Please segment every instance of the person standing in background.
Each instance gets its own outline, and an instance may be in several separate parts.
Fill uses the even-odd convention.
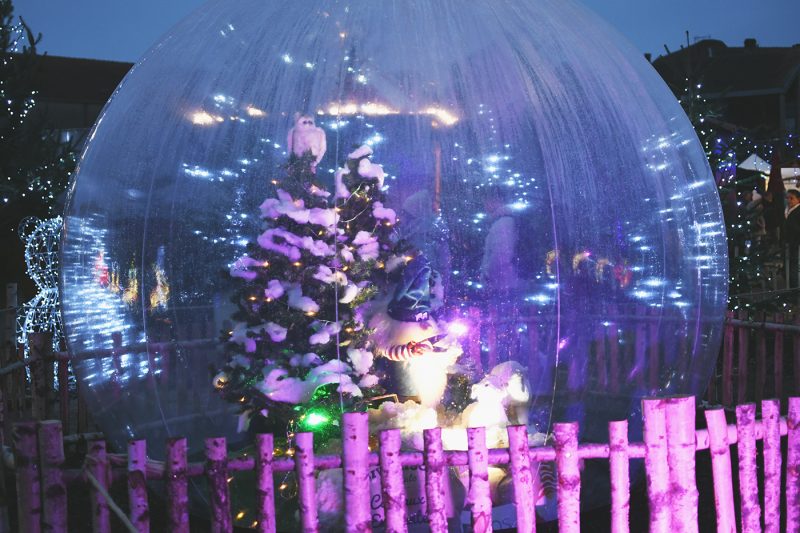
[[[787,279],[789,288],[798,288],[798,283],[799,279],[798,272],[800,268],[800,208],[800,191],[792,189],[787,191],[786,196],[788,207],[785,220],[784,229],[784,241],[787,248]]]

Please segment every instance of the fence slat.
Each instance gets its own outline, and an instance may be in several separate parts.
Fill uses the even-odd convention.
[[[343,464],[344,474],[345,528],[348,533],[361,533],[371,531],[370,493],[369,472],[369,437],[368,414],[364,412],[343,413]]]
[[[276,533],[276,516],[273,471],[274,441],[272,434],[259,434],[256,438],[257,449],[256,454],[257,488],[257,525],[259,533]]]
[[[618,324],[613,323],[607,328],[608,342],[609,370],[610,377],[609,380],[610,386],[611,393],[618,393],[620,384],[621,373],[620,356],[620,345],[618,335]],[[619,311],[613,307],[609,312],[614,316]]]
[[[786,499],[787,517],[786,530],[791,532],[800,531],[800,398],[792,396],[789,400],[789,405],[787,418],[788,432],[786,477]]]
[[[723,409],[713,409],[705,411],[705,417],[707,421],[714,487],[715,507],[718,533],[736,533],[733,485],[730,450],[725,412]]]
[[[698,532],[698,513],[697,509],[699,496],[696,484],[695,461],[696,456],[695,429],[695,396],[666,399],[666,416],[670,488],[670,500],[672,508],[672,516],[673,530],[684,532]]]
[[[147,491],[146,467],[147,461],[145,440],[135,440],[128,443],[128,493],[131,522],[140,533],[148,533],[150,529],[149,506]]]
[[[316,483],[314,473],[313,432],[295,434],[295,466],[298,488],[298,501],[303,532],[316,533],[319,529],[316,496]]]
[[[400,458],[401,442],[401,433],[399,429],[383,430],[379,435],[380,443],[380,459],[382,494],[382,498],[385,516],[386,531],[390,533],[406,533],[408,529],[406,519],[405,489]]]
[[[15,458],[18,519],[19,523],[19,531],[37,533],[41,531],[40,471],[37,458],[38,452],[38,439],[35,422],[16,423],[13,428],[13,438]]]
[[[579,465],[579,458],[577,453],[578,433],[578,423],[554,423],[554,446],[556,453],[556,462],[558,482],[557,493],[558,502],[557,508],[559,531],[565,533],[580,533],[580,487],[581,483]]]
[[[746,399],[748,375],[748,361],[749,339],[749,329],[741,326],[738,331],[738,363],[737,386],[737,403],[741,404],[745,403]],[[739,310],[739,320],[747,320],[747,312],[743,310]]]
[[[739,472],[739,480],[741,508],[741,529],[743,533],[761,532],[760,526],[761,512],[758,489],[756,463],[755,415],[756,411],[755,404],[750,403],[736,406],[737,443]]]
[[[628,447],[628,424],[627,420],[609,422],[609,460],[611,491],[611,533],[628,533],[630,526],[629,514],[630,508],[630,483]]]
[[[669,471],[667,459],[667,440],[665,410],[661,400],[655,399],[644,399],[643,404],[645,460],[649,508],[649,532],[654,533],[670,533]]]
[[[781,517],[780,509],[781,495],[781,451],[780,420],[780,405],[778,400],[763,400],[762,405],[764,476],[764,511],[765,533],[779,533]]]
[[[172,438],[167,441],[165,471],[167,490],[167,499],[169,530],[178,533],[189,533],[188,500],[187,463],[187,442],[185,438]]]
[[[774,397],[781,399],[783,395],[783,369],[784,341],[784,333],[781,329],[774,331],[773,369],[774,379]],[[775,323],[779,324],[783,323],[783,314],[775,314],[774,319]]]
[[[45,531],[60,532],[67,532],[67,496],[62,469],[65,458],[64,454],[61,421],[49,420],[40,422],[38,435],[41,472],[42,498],[43,502],[42,507],[43,511],[42,526]]]
[[[634,361],[633,365],[637,386],[640,390],[644,389],[645,381],[646,357],[646,347],[647,337],[646,322],[643,320],[638,320],[636,325],[635,334]],[[636,317],[645,317],[647,313],[647,308],[639,306],[636,307]]]
[[[759,402],[765,397],[766,369],[766,331],[763,329],[757,329],[755,333],[756,351],[756,361],[754,393],[755,402]],[[759,312],[756,316],[757,322],[763,322],[765,318],[763,312]]]
[[[493,532],[492,523],[492,506],[488,474],[488,453],[486,441],[486,431],[483,427],[467,429],[469,474],[470,479],[468,500],[472,519],[472,530],[477,533],[489,533]]]
[[[445,470],[446,466],[441,437],[441,428],[432,428],[423,430],[426,496],[429,525],[432,533],[446,533],[448,528],[445,510],[444,496]]]
[[[734,342],[734,326],[727,322],[724,331],[722,371],[722,404],[728,408],[733,405],[733,364]],[[733,319],[734,315],[732,311],[725,313],[728,320]]]
[[[227,480],[228,475],[227,446],[225,437],[209,438],[205,440],[206,468],[206,474],[209,485],[211,520],[211,529],[213,533],[231,533],[233,528],[232,523],[229,488]]]
[[[106,451],[106,442],[97,440],[90,442],[88,456],[88,471],[96,480],[99,486],[107,491],[109,484],[109,466]],[[93,533],[110,533],[111,529],[110,524],[110,513],[107,499],[93,484],[90,489],[90,498],[92,514]]]
[[[517,531],[521,533],[536,533],[536,520],[535,507],[537,490],[535,481],[536,473],[532,468],[529,454],[528,431],[526,426],[508,426],[507,431],[509,439],[509,450],[511,469],[511,476],[514,489],[514,504],[516,509],[517,525]]]

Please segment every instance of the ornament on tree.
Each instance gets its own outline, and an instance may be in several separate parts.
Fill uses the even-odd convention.
[[[287,146],[292,158],[300,158],[310,153],[313,157],[313,161],[310,166],[311,173],[316,173],[316,167],[324,156],[327,149],[326,139],[324,131],[315,125],[315,121],[313,116],[306,114],[297,114],[295,118],[295,125],[289,132],[287,138]]]

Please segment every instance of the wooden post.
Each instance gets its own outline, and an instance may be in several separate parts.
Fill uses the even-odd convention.
[[[647,331],[645,318],[647,315],[647,308],[640,306],[636,306],[636,314],[637,320],[635,330],[634,360],[633,365],[637,387],[641,390],[644,388],[645,382],[646,354]]]
[[[482,320],[480,309],[471,306],[468,310],[468,315],[470,324],[470,328],[468,338],[469,353],[472,360],[479,375],[483,375],[484,371],[482,360],[482,346],[481,342]]]
[[[511,477],[514,488],[513,494],[517,520],[516,530],[520,533],[536,533],[536,516],[535,512],[536,496],[536,472],[532,468],[529,453],[528,433],[526,426],[508,426],[507,431],[509,439],[509,452],[511,468]]]
[[[401,461],[401,434],[399,429],[383,430],[379,435],[380,443],[380,459],[382,498],[385,516],[385,528],[388,533],[406,533],[408,529],[406,519],[405,489]]]
[[[762,405],[764,472],[764,513],[765,533],[779,533],[781,517],[780,511],[781,495],[781,446],[780,423],[780,404],[778,400],[763,400]]]
[[[722,404],[728,408],[733,405],[733,363],[734,341],[734,327],[730,321],[734,316],[733,311],[727,311],[726,316],[727,321],[724,331],[722,367]]]
[[[774,397],[780,400],[783,396],[783,382],[784,378],[783,371],[784,339],[784,332],[778,329],[774,331],[773,371],[774,377]],[[774,322],[778,324],[783,324],[783,314],[777,313],[774,316]]]
[[[800,397],[790,397],[787,418],[788,432],[786,478],[786,502],[787,516],[786,531],[800,531]]]
[[[761,512],[758,489],[756,461],[755,416],[756,409],[753,403],[736,406],[737,441],[739,472],[739,483],[742,521],[741,528],[742,532],[751,532],[760,531]]]
[[[67,433],[69,433],[69,396],[68,369],[69,361],[66,359],[61,359],[57,362],[58,366],[58,373],[57,371],[59,394],[59,404],[60,418],[62,426]]]
[[[736,533],[735,513],[733,493],[733,482],[730,452],[730,445],[728,439],[726,416],[724,409],[705,410],[705,417],[707,422],[710,452],[712,463],[717,529],[718,533]]]
[[[643,404],[645,461],[649,509],[649,532],[654,533],[671,533],[671,512],[669,498],[669,473],[667,453],[667,439],[665,409],[660,399],[643,399]]]
[[[149,512],[149,505],[147,491],[146,466],[147,462],[146,451],[146,440],[135,440],[128,443],[128,491],[131,522],[140,533],[148,533],[150,529]]]
[[[227,446],[225,437],[209,438],[205,440],[206,472],[209,487],[211,519],[211,529],[213,533],[232,533],[233,527],[231,513],[229,488],[227,480],[228,472]]]
[[[432,533],[446,533],[448,529],[444,499],[444,489],[446,465],[441,438],[441,428],[430,428],[423,430],[425,477],[425,483],[429,526]]]
[[[13,430],[13,437],[16,473],[17,507],[17,513],[20,532],[37,533],[41,532],[41,503],[40,476],[38,456],[38,438],[35,422],[25,422],[15,424]]]
[[[800,394],[800,333],[795,333],[793,336],[793,372],[794,394]],[[794,325],[800,325],[800,315],[794,321]]]
[[[31,376],[32,418],[39,420],[48,418],[53,380],[52,338],[50,333],[44,332],[30,333],[29,342],[31,363],[29,367]]]
[[[165,472],[167,499],[169,531],[177,533],[189,533],[188,498],[187,467],[187,443],[185,438],[172,438],[167,441],[166,450]]]
[[[737,404],[743,404],[746,400],[748,373],[749,330],[747,327],[740,326],[738,332],[738,364],[737,387]],[[740,309],[738,318],[741,320],[747,320],[747,312]]]
[[[88,458],[88,471],[97,481],[100,486],[107,491],[109,484],[109,467],[106,450],[106,443],[103,441],[94,441],[89,444]],[[111,529],[110,524],[110,518],[108,502],[105,496],[92,485],[90,489],[90,498],[92,513],[92,531],[96,533],[110,533]]]
[[[601,388],[605,388],[608,384],[608,371],[606,357],[606,339],[608,326],[605,326],[602,322],[596,327],[595,340],[595,356],[598,384]]]
[[[468,461],[470,481],[468,498],[472,521],[472,530],[476,532],[491,533],[493,529],[492,518],[492,506],[488,473],[488,453],[486,441],[486,431],[483,427],[467,429],[468,449]]]
[[[43,508],[42,526],[44,531],[57,532],[67,532],[67,493],[62,471],[64,460],[64,454],[61,421],[49,420],[40,422],[38,436],[40,461]]]
[[[699,496],[696,484],[695,466],[696,448],[695,421],[696,413],[694,396],[666,399],[666,417],[668,452],[668,457],[673,530],[683,532],[698,532],[698,502]]]
[[[276,533],[276,516],[273,471],[274,440],[272,434],[259,434],[256,439],[256,447],[257,499],[258,533]]]
[[[628,424],[627,420],[609,422],[609,451],[611,494],[611,532],[616,533],[629,532],[630,522],[629,516],[630,508],[630,483],[628,445]]]
[[[619,345],[618,324],[612,323],[607,329],[609,345],[609,367],[610,378],[609,380],[611,392],[615,394],[619,392],[621,373],[621,368],[619,359],[620,343]],[[612,316],[617,316],[618,310],[612,307],[610,310]]]
[[[766,331],[762,328],[755,331],[756,345],[756,362],[755,389],[754,393],[756,402],[761,401],[765,395],[766,371]],[[759,312],[756,316],[757,322],[763,322],[765,318],[763,312]]]
[[[652,320],[649,325],[649,334],[648,338],[649,344],[649,351],[648,355],[649,361],[649,384],[650,390],[657,390],[660,385],[659,380],[661,368],[660,351],[659,320]],[[654,308],[650,313],[652,317],[657,312]]]
[[[558,481],[557,496],[558,500],[557,507],[559,531],[565,533],[580,533],[580,487],[581,483],[579,465],[579,458],[577,453],[578,439],[578,424],[574,422],[554,424],[554,446],[556,453],[556,462]]]
[[[319,529],[316,495],[316,483],[314,473],[313,432],[295,434],[295,466],[298,488],[298,501],[302,530],[309,533],[316,533]]]
[[[361,533],[371,531],[371,524],[369,468],[369,439],[368,414],[364,412],[343,413],[343,429],[342,433],[343,445],[344,492],[345,510],[345,530],[349,533]]]

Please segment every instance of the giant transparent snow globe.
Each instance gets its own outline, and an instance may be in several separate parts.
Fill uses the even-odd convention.
[[[169,436],[187,436],[193,451],[202,450],[204,436],[227,436],[233,448],[251,437],[239,430],[236,407],[217,396],[210,381],[223,361],[223,333],[231,328],[233,281],[226,272],[262,230],[258,206],[276,192],[272,182],[288,159],[287,136],[298,114],[310,116],[326,135],[327,147],[316,173],[332,189],[335,173],[355,146],[370,145],[386,173],[387,204],[401,216],[397,227],[425,253],[444,284],[444,307],[466,325],[465,352],[474,384],[503,362],[515,361],[525,368],[530,398],[526,415],[532,431],[548,434],[554,421],[578,420],[583,441],[603,441],[608,420],[630,418],[635,437],[641,397],[703,392],[716,359],[727,292],[727,258],[720,201],[700,143],[675,98],[641,54],[589,11],[570,0],[440,1],[295,0],[270,2],[213,0],[176,26],[135,65],[103,111],[83,155],[66,214],[62,257],[63,315],[74,368],[94,419],[119,449],[131,438],[148,438],[154,458]]]

